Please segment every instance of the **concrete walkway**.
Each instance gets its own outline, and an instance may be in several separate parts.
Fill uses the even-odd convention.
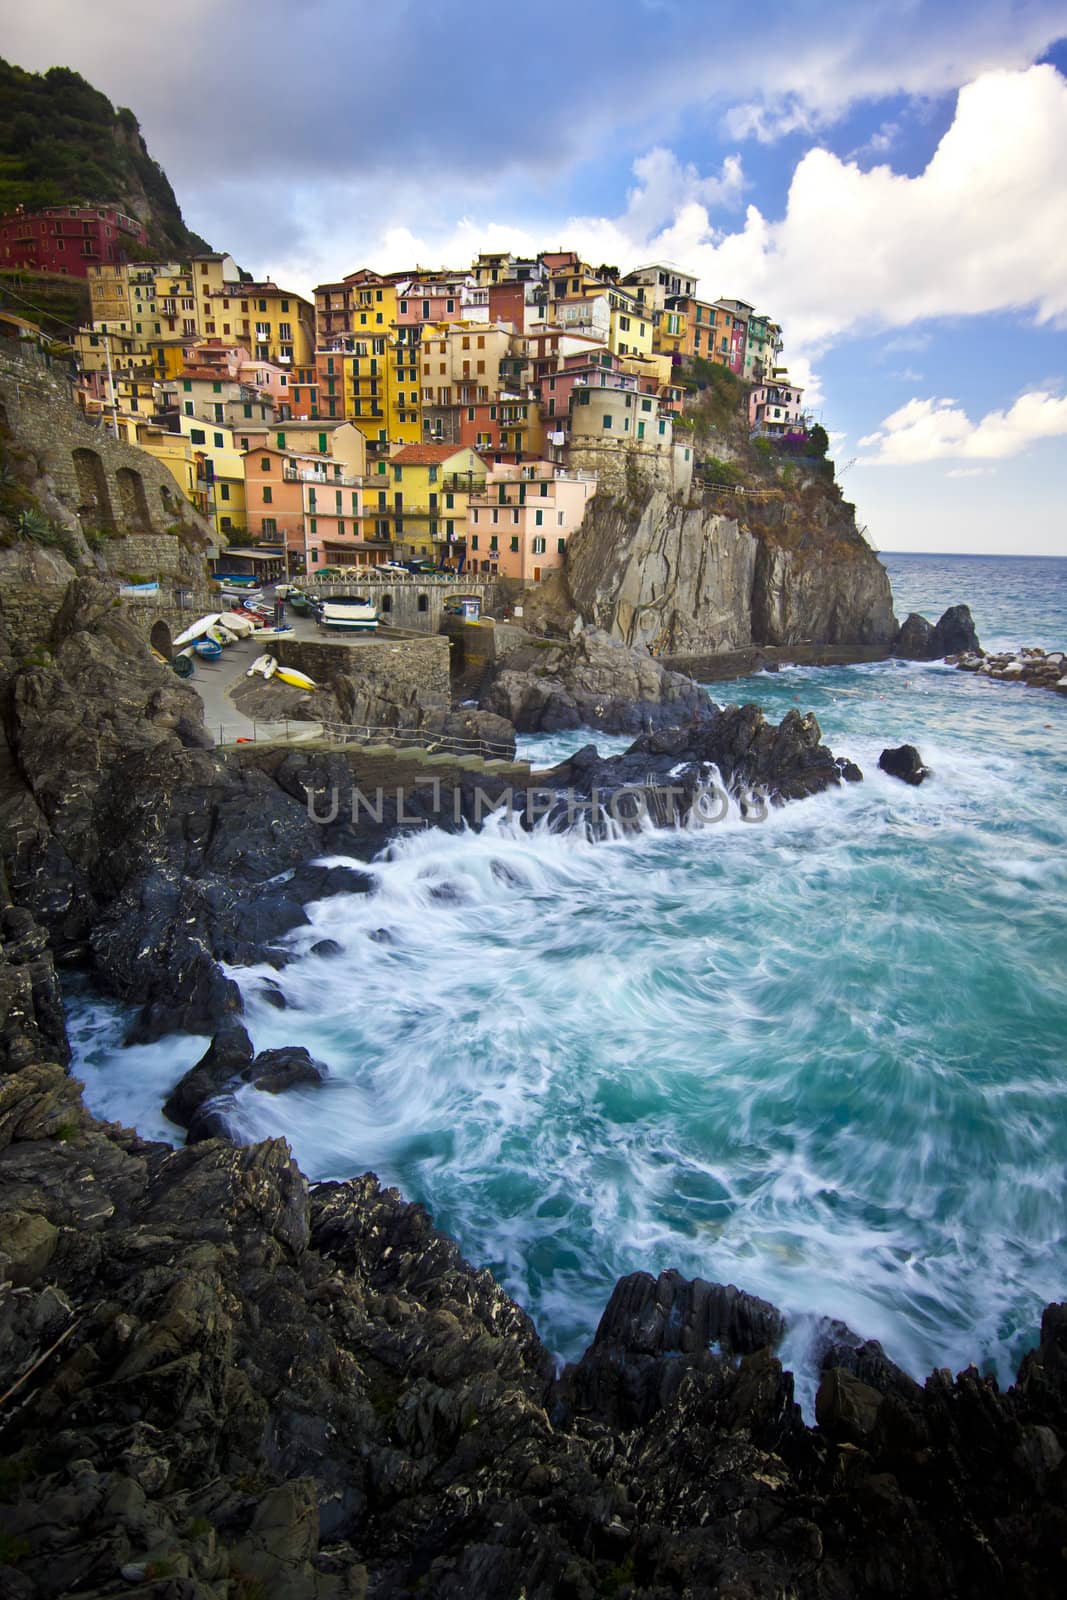
[[[235,707],[230,692],[243,678],[252,662],[260,655],[271,651],[273,640],[260,638],[257,633],[224,648],[222,656],[214,660],[206,660],[194,654],[194,673],[186,682],[197,691],[203,703],[205,726],[218,744],[233,744],[239,739],[276,740],[287,737],[287,729],[293,729],[292,737],[310,738],[320,730],[317,723],[275,722],[254,721]],[[285,619],[294,626],[293,638],[314,639],[319,636],[314,620],[288,612]]]

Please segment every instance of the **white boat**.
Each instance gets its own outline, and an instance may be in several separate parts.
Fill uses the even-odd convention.
[[[238,635],[223,624],[219,623],[208,631],[207,637],[224,647],[234,644],[238,641]]]
[[[255,659],[246,671],[246,676],[261,675],[266,679],[270,677],[275,669],[276,664],[274,658],[268,653],[264,653]]]
[[[224,627],[233,633],[239,638],[246,638],[257,630],[252,618],[230,611],[222,614],[221,622]]]
[[[379,610],[367,596],[346,596],[332,598],[323,603],[319,618],[320,626],[325,629],[365,632],[375,631],[379,623]]]
[[[209,633],[211,629],[219,624],[221,620],[221,613],[215,612],[202,617],[188,627],[172,641],[174,647],[192,643]]]

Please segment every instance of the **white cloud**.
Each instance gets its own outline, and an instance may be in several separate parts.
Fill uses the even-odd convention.
[[[862,465],[917,464],[947,458],[980,460],[1003,459],[1018,455],[1035,441],[1067,435],[1067,397],[1041,391],[1023,393],[1007,411],[993,411],[973,423],[964,410],[951,400],[913,399],[886,418],[878,430],[860,439],[859,445],[875,452],[861,460]]]
[[[961,479],[991,476],[995,475],[996,469],[991,467],[971,467],[967,468],[954,468],[947,471],[946,477],[950,479]]]

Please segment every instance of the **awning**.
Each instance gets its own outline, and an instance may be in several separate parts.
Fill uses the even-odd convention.
[[[280,550],[265,552],[248,547],[227,547],[222,550],[221,555],[227,557],[249,560],[255,562],[280,562],[284,560],[284,552]]]

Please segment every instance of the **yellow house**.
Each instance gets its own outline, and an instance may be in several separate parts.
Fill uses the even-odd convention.
[[[246,527],[246,499],[243,451],[247,449],[246,436],[228,424],[208,422],[200,418],[181,414],[178,419],[181,434],[189,443],[197,466],[194,496],[202,512],[222,536]]]
[[[193,448],[189,439],[180,434],[173,433],[153,424],[139,422],[134,419],[126,419],[131,431],[127,436],[130,443],[135,443],[165,466],[189,501],[196,505],[196,465]]]
[[[469,496],[484,492],[487,470],[484,460],[470,447],[416,444],[403,447],[383,463],[388,471],[372,473],[364,482],[364,514],[369,531],[373,524],[374,538],[393,538],[398,553],[437,560],[449,558],[449,546],[465,539]]]
[[[609,344],[611,350],[620,355],[642,356],[653,354],[653,315],[633,296],[613,286],[607,293],[611,310]]]
[[[367,471],[367,453],[365,436],[359,428],[345,419],[325,420],[288,419],[274,425],[269,431],[270,442],[276,449],[293,451],[299,454],[329,457],[331,461],[341,466],[345,478],[362,478]]]
[[[223,282],[222,287],[206,291],[205,304],[213,313],[205,322],[205,337],[217,337],[232,343],[239,343],[249,349],[253,360],[274,363],[287,368],[306,365],[311,361],[314,347],[314,307],[302,297],[273,283]],[[206,330],[209,321],[213,330],[210,335]]]

